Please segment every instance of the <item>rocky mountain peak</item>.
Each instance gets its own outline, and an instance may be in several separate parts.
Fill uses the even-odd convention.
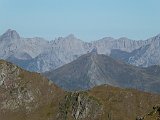
[[[126,37],[122,37],[117,40],[121,41],[129,41],[130,39]]]
[[[112,37],[105,37],[99,40],[100,41],[112,41],[116,40]]]
[[[155,38],[159,40],[160,40],[160,34],[158,34],[158,36],[157,34]]]
[[[97,47],[94,47],[91,51],[92,54],[98,54],[97,49]]]
[[[69,34],[68,36],[64,38],[66,40],[71,42],[76,41],[82,41],[73,34]]]
[[[9,29],[2,35],[2,39],[20,39],[20,36],[15,30]]]
[[[65,38],[72,39],[76,39],[75,35],[74,34],[70,34]]]
[[[140,68],[130,65],[124,63],[120,61],[117,61],[108,56],[100,54],[95,54],[89,53],[84,55],[83,55],[77,59],[72,62],[61,67],[53,71],[47,72],[46,71],[45,76],[54,81],[54,83],[66,90],[72,91],[89,89],[95,86],[105,84],[122,87],[125,88],[134,88],[145,91],[158,93],[159,91],[159,86],[158,88],[159,83],[155,81],[159,81],[159,69],[153,74],[153,70],[145,68]],[[154,89],[149,89],[152,87]]]
[[[60,43],[66,41],[64,42],[68,42],[79,41],[79,39],[74,36],[76,35],[72,34],[67,35],[69,36],[63,37],[59,37],[52,41],[54,43]]]

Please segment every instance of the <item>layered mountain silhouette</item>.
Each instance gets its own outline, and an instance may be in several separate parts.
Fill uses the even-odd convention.
[[[160,65],[159,58],[160,60],[160,51],[159,53],[160,47],[160,34],[158,35],[147,40],[148,41],[145,41],[150,43],[139,48],[134,50],[131,52],[124,51],[119,49],[112,49],[111,52],[110,56],[116,59],[118,59],[130,64],[137,66],[146,67],[154,65]]]
[[[45,77],[46,76],[56,84],[66,90],[72,90],[70,91],[80,90],[84,90],[89,89],[95,86],[105,84],[126,88],[133,88],[145,91],[152,92],[160,93],[160,87],[159,89],[160,83],[160,67],[158,66],[153,66],[146,68],[142,68],[130,65],[120,61],[115,60],[112,58],[108,56],[100,54],[97,54],[97,52],[93,51],[92,52],[87,54],[83,55],[76,60],[57,69],[44,73]]]
[[[116,39],[109,37],[102,38],[102,39],[90,42],[85,42],[77,38],[72,34],[69,35],[65,37],[60,37],[50,41],[48,41],[44,39],[39,37],[29,38],[25,38],[21,37],[15,30],[8,29],[5,33],[0,36],[0,58],[8,61],[18,65],[19,66],[25,69],[31,71],[40,72],[50,71],[48,70],[56,69],[66,64],[71,62],[81,56],[89,52],[90,52],[96,47],[99,54],[102,54],[111,56],[115,58],[116,59],[120,59],[128,63],[133,65],[147,67],[153,65],[160,65],[160,35],[157,35],[153,37],[146,40],[132,40],[125,37],[120,38]]]
[[[136,120],[136,118],[140,118],[144,116],[148,113],[152,113],[152,107],[160,104],[160,96],[155,94],[147,93],[131,89],[123,89],[106,85],[99,86],[92,89],[88,91],[74,92],[66,92],[58,87],[41,75],[37,73],[31,72],[26,71],[13,64],[0,60],[0,120],[107,120],[105,119],[112,120]],[[153,113],[158,111],[158,109],[154,109]],[[95,55],[91,55],[94,60]],[[90,55],[85,55],[89,58]],[[145,120],[150,120],[149,118]]]

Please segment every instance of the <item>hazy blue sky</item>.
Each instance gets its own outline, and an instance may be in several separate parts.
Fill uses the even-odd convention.
[[[134,39],[145,39],[160,33],[160,0],[0,0],[0,35],[4,32],[9,28],[17,30],[21,36],[26,37],[31,37],[38,36],[43,37],[49,39],[53,39],[59,36],[66,36],[71,33],[75,34],[79,38],[86,41],[95,40],[99,39],[106,36],[111,36],[117,38],[124,36]]]

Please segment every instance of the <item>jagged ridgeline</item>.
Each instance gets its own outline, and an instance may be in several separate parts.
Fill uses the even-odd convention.
[[[0,120],[135,120],[139,116],[143,116],[152,111],[152,107],[160,103],[160,96],[152,94],[142,92],[130,89],[122,89],[113,87],[106,85],[96,87],[88,91],[80,92],[66,92],[59,88],[40,74],[26,71],[10,63],[4,61],[0,61]]]
[[[60,37],[54,40],[48,41],[44,39],[39,37],[31,38],[24,38],[20,35],[14,30],[9,29],[5,33],[0,36],[0,59],[3,59],[11,62],[22,67],[23,68],[30,71],[40,72],[44,72],[58,68],[61,66],[71,62],[76,59],[80,56],[86,54],[89,50],[89,52],[96,47],[99,54],[102,54],[112,56],[113,58],[122,60],[125,62],[133,65],[147,67],[153,65],[160,65],[160,34],[146,40],[131,40],[127,38],[121,37],[123,38],[115,39],[110,37],[106,37],[102,39],[95,41],[89,42],[85,42],[77,38],[73,35],[72,34],[66,37]]]

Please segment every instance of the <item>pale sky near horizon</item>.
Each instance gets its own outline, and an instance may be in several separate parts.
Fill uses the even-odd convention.
[[[160,33],[160,0],[0,0],[0,34],[4,33],[8,29],[14,29],[23,37],[34,37],[36,36],[43,37],[49,40],[53,39],[60,36],[66,36],[71,33],[77,37],[85,41],[90,41],[99,39],[105,37],[112,37],[116,38],[123,37],[127,37],[133,39],[146,39]]]

